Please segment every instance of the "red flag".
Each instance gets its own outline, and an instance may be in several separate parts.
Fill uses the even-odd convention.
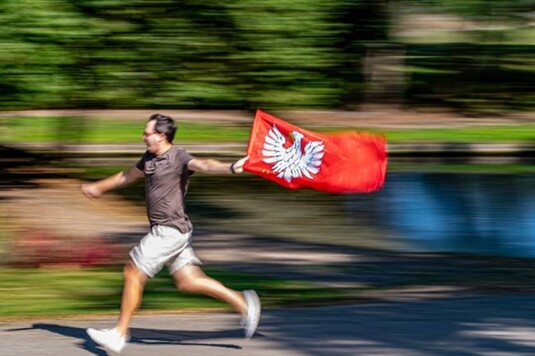
[[[321,134],[309,131],[288,123],[274,116],[257,109],[247,150],[248,159],[244,166],[244,170],[276,182],[288,188],[294,189],[307,188],[334,193],[365,193],[380,189],[384,183],[387,163],[386,146],[386,141],[383,137],[363,132],[342,132],[330,134]]]

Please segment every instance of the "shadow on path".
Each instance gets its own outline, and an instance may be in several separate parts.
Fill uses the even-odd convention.
[[[130,343],[135,344],[158,345],[172,345],[212,347],[230,349],[241,349],[241,346],[230,343],[211,343],[201,342],[204,340],[241,338],[242,335],[239,330],[203,331],[190,331],[186,330],[182,331],[152,329],[144,328],[130,328],[131,336]],[[56,324],[44,323],[34,323],[31,328],[21,328],[4,330],[7,332],[13,332],[31,330],[45,330],[60,335],[76,339],[78,339],[77,346],[87,351],[99,356],[107,354],[101,347],[90,339],[84,328]]]
[[[37,323],[33,324],[31,328],[26,328],[8,329],[4,331],[8,332],[12,332],[32,330],[38,329],[39,330],[45,330],[54,333],[72,338],[80,340],[77,344],[78,347],[86,350],[96,355],[102,356],[106,356],[107,354],[104,350],[100,349],[100,347],[89,338],[85,330],[85,329],[76,327],[59,325],[57,324]]]
[[[230,330],[224,326],[229,319],[225,317],[210,320],[215,331],[197,331],[194,326],[200,319],[210,315],[182,315],[180,331],[173,328],[177,318],[167,318],[161,315],[143,317],[138,320],[144,327],[131,329],[132,343],[129,354],[170,354],[242,355],[290,355],[347,356],[352,355],[402,356],[515,355],[535,355],[535,322],[532,317],[535,313],[535,301],[531,295],[502,296],[414,302],[339,306],[331,307],[266,310],[260,324],[260,334],[242,346],[237,345],[242,337],[240,330]],[[73,343],[81,349],[96,355],[105,355],[104,351],[90,340],[83,329],[53,322],[34,324],[26,328],[14,328],[2,331],[14,334],[11,339],[0,339],[5,355],[40,355],[44,346],[48,350],[68,350]],[[38,331],[31,337],[23,337],[26,330]],[[20,344],[23,339],[27,349],[13,348]],[[157,321],[158,329],[148,326]],[[42,330],[53,333],[53,338]]]
[[[270,341],[285,345],[286,349],[299,351],[307,355],[435,355],[441,356],[464,355],[535,355],[535,342],[533,338],[535,330],[535,323],[532,318],[535,311],[535,303],[532,296],[518,296],[485,297],[419,302],[359,305],[270,311],[261,324],[260,330],[268,336]]]

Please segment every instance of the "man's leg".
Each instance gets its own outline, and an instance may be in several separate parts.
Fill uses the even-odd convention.
[[[117,321],[116,328],[122,336],[127,336],[131,319],[135,311],[139,308],[141,301],[144,287],[148,279],[148,277],[136,267],[136,266],[131,259],[124,268],[124,282],[120,313],[119,317]]]
[[[104,348],[120,353],[126,345],[128,338],[128,328],[133,314],[140,305],[143,289],[148,277],[137,268],[134,263],[130,260],[126,265],[124,269],[124,283],[120,314],[115,328],[111,329],[98,329],[88,328],[87,332],[91,339]]]
[[[242,315],[242,325],[247,339],[251,338],[254,334],[257,328],[259,322],[261,310],[260,300],[255,292],[251,290],[245,291],[241,293],[228,288],[218,281],[207,276],[200,267],[192,264],[188,264],[173,273],[173,277],[179,290],[185,292],[207,295],[230,304],[234,309]]]
[[[190,264],[181,268],[173,274],[173,277],[179,290],[186,293],[190,293],[207,295],[230,304],[236,311],[243,315],[248,310],[242,293],[230,289],[226,287],[218,281],[206,275],[199,266]]]

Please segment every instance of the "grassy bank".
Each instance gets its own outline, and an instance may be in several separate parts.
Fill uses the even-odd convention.
[[[138,121],[99,119],[84,120],[76,117],[34,117],[30,118],[18,117],[0,119],[0,142],[40,142],[69,141],[83,143],[140,143],[143,130],[143,123]],[[401,129],[390,129],[382,131],[372,130],[378,133],[386,135],[389,142],[431,142],[435,141],[446,142],[531,142],[535,141],[535,125],[520,125],[516,126],[479,126],[459,128]],[[177,142],[247,142],[251,128],[243,126],[232,126],[221,124],[212,124],[188,122],[182,122],[179,127],[177,135]],[[326,132],[333,131],[333,129],[307,127],[308,129]]]
[[[0,320],[45,317],[67,317],[73,315],[87,315],[114,314],[118,312],[122,285],[121,267],[99,268],[77,268],[63,267],[30,269],[26,268],[0,268],[2,278],[0,282]],[[325,288],[314,283],[281,279],[267,278],[221,270],[206,269],[207,274],[220,280],[229,287],[239,290],[252,288],[258,291],[266,307],[278,307],[299,304],[321,303],[345,298],[346,291]],[[190,295],[177,292],[171,279],[166,273],[162,272],[154,279],[148,282],[144,295],[142,311],[171,311],[212,310],[228,309],[227,305],[213,299],[197,295]]]
[[[326,272],[349,274],[361,277],[355,279],[355,283],[348,286],[334,284],[330,287],[311,281],[299,281],[238,273],[227,270],[206,268],[207,274],[220,280],[229,287],[239,290],[253,288],[257,290],[265,308],[301,306],[395,300],[423,300],[430,298],[502,293],[533,293],[533,264],[530,260],[454,255],[435,256],[432,260],[424,256],[419,259],[390,255],[397,268],[383,261],[369,264],[355,263],[315,266]],[[64,318],[81,316],[118,314],[122,281],[121,267],[104,268],[51,268],[29,269],[1,268],[2,278],[0,282],[0,321],[45,318]],[[147,313],[230,310],[227,305],[207,297],[177,293],[168,275],[162,273],[147,283],[140,312]],[[367,283],[362,283],[363,276],[371,281]]]

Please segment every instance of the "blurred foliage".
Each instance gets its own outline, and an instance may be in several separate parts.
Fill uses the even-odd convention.
[[[85,120],[81,117],[72,116],[60,117],[35,117],[16,116],[12,117],[4,117],[0,121],[5,127],[0,132],[0,142],[6,143],[23,142],[54,142],[77,143],[142,143],[143,124],[133,120],[118,120],[102,118],[92,118],[88,129],[84,131]],[[189,122],[180,122],[176,136],[176,140],[182,143],[189,142],[231,142],[240,141],[245,142],[249,139],[250,129],[245,127],[237,127],[226,124],[213,124]]]
[[[531,109],[535,100],[532,86],[535,69],[533,45],[534,33],[529,25],[533,3],[525,0],[399,0],[333,0],[328,2],[267,0],[260,3],[249,0],[222,1],[118,0],[3,0],[0,15],[0,109],[59,108],[264,108],[300,107],[347,108],[374,100],[383,103],[446,106],[474,112]],[[440,41],[433,41],[435,23],[430,20],[418,43],[398,33],[400,17],[417,14],[425,19],[428,14],[449,13],[474,24],[469,31],[446,30],[442,32]]]
[[[121,269],[116,267],[100,268],[74,268],[70,266],[59,268],[0,268],[3,277],[0,283],[0,320],[10,320],[40,316],[63,316],[99,314],[115,312],[119,306],[121,290],[122,276]],[[327,288],[319,283],[247,274],[223,269],[206,268],[206,273],[222,281],[231,288],[242,289],[246,287],[255,289],[261,294],[264,305],[273,307],[342,301],[352,299],[360,293],[362,289]],[[168,275],[163,271],[148,283],[144,292],[142,310],[203,310],[228,308],[224,303],[201,295],[179,293]]]
[[[94,118],[89,125],[84,124],[84,118],[72,116],[66,117],[49,117],[45,116],[28,118],[17,116],[1,118],[0,125],[5,125],[0,132],[0,142],[7,143],[35,142],[94,143],[141,143],[142,124],[134,120]],[[363,130],[381,135],[385,135],[390,143],[409,142],[446,142],[453,143],[486,142],[521,142],[530,143],[535,142],[535,125],[531,124],[521,125],[504,125],[491,124],[473,126],[446,128],[392,128],[388,129],[362,128]],[[241,142],[245,145],[249,138],[250,132],[250,127],[234,126],[225,123],[215,124],[192,122],[185,121],[180,123],[175,140],[179,143],[213,142]],[[326,133],[360,130],[353,127],[318,127],[310,126],[310,130]],[[81,129],[84,125],[88,126],[86,130]]]
[[[142,126],[138,121],[98,118],[91,119],[88,130],[79,129],[84,126],[84,119],[79,117],[35,117],[15,116],[1,118],[0,123],[4,125],[0,133],[0,142],[7,143],[41,142],[88,143],[100,144],[111,143],[141,143]],[[535,142],[535,124],[518,124],[516,125],[506,125],[472,126],[448,128],[391,128],[387,130],[374,128],[361,128],[363,130],[381,135],[385,135],[390,143],[409,142],[447,142],[454,143],[487,142],[502,143],[524,142],[528,143]],[[244,147],[250,136],[250,127],[234,126],[224,123],[217,124],[209,123],[181,122],[175,138],[176,143],[223,142],[242,142]],[[309,127],[314,131],[328,133],[343,131],[359,131],[354,127],[320,127]]]

